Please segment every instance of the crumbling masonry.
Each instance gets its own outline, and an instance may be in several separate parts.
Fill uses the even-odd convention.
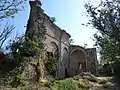
[[[34,32],[34,35],[38,35],[37,32],[38,28],[36,27],[40,26],[37,22],[36,24],[36,19],[39,22],[43,21],[46,28],[46,38],[44,42],[45,46],[45,48],[47,51],[48,52],[52,52],[53,54],[57,51],[59,57],[57,61],[58,63],[58,69],[56,73],[56,77],[61,78],[63,78],[69,76],[73,76],[78,74],[84,71],[89,71],[94,74],[98,73],[97,72],[97,57],[96,50],[97,49],[93,48],[86,49],[78,45],[71,45],[69,41],[70,41],[70,37],[71,37],[69,33],[68,33],[64,30],[63,30],[54,24],[54,23],[50,18],[49,16],[45,14],[43,9],[41,9],[41,5],[42,5],[40,1],[36,0],[29,2],[31,7],[30,14],[28,22],[29,27],[27,27],[26,33]]]

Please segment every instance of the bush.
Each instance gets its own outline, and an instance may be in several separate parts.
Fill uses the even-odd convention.
[[[3,52],[0,50],[0,59],[4,57],[5,56]]]
[[[116,75],[116,76],[120,76],[120,71],[119,73],[120,67],[120,62],[116,63],[114,63],[114,71]]]
[[[105,64],[98,67],[100,68],[98,69],[100,76],[113,76],[112,67],[112,65],[108,63]]]
[[[78,88],[76,83],[71,80],[65,80],[58,82],[57,87],[57,89],[55,90],[77,90]]]
[[[24,87],[26,85],[25,81],[21,78],[17,76],[15,76],[10,84],[11,86],[17,88],[19,86]]]
[[[113,64],[114,68],[115,79],[120,86],[120,62],[117,62]]]
[[[79,75],[75,76],[74,75],[73,80],[75,80],[79,81],[80,77]]]
[[[90,82],[84,81],[79,83],[78,82],[78,87],[81,89],[88,89],[93,86],[89,83]]]
[[[51,82],[47,82],[43,85],[46,87],[51,88]]]
[[[90,82],[84,81],[78,81],[74,80],[71,78],[67,79],[58,81],[56,81],[52,87],[53,90],[86,90],[90,88],[91,86],[92,88],[92,84],[88,83]]]
[[[54,76],[55,73],[57,69],[57,61],[55,57],[50,56],[45,64],[45,66],[49,73],[50,73]]]

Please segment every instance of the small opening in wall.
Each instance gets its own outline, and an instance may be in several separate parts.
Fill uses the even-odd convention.
[[[68,74],[67,69],[68,68],[65,68],[65,77],[69,77],[68,76],[67,72]]]

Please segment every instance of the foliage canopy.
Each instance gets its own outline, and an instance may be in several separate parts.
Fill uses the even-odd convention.
[[[120,35],[120,1],[118,0],[101,0],[98,5],[93,5],[89,2],[85,4],[86,12],[87,12],[87,16],[90,17],[89,21],[90,22],[86,23],[92,25],[92,27],[98,30],[98,33],[94,34],[95,39],[96,41],[96,45],[100,46],[100,53],[103,60],[104,61],[111,61],[109,62],[114,61],[119,61],[118,58],[115,57],[120,56],[120,48],[119,50],[120,44],[120,37],[119,39]]]

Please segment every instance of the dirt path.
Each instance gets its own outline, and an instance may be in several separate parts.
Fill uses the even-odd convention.
[[[115,82],[113,82],[112,77],[96,77],[100,80],[106,80],[108,82],[105,84],[100,85],[102,84],[98,85],[100,84],[97,84],[92,88],[89,90],[120,90],[117,86]]]
[[[95,87],[89,90],[120,90],[116,88],[117,87],[111,86],[106,88],[100,87]]]

